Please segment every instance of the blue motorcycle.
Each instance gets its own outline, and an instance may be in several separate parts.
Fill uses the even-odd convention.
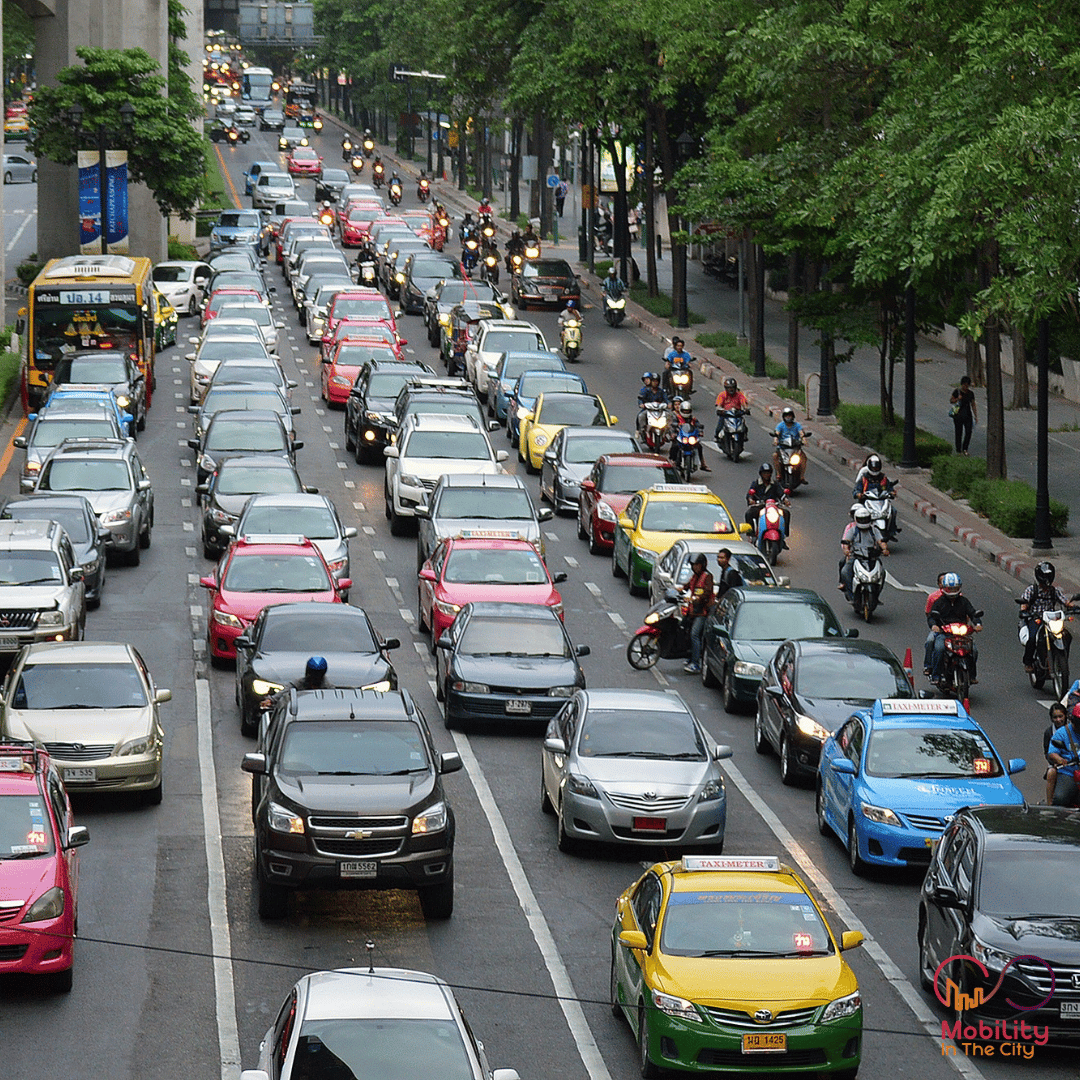
[[[679,483],[690,483],[699,461],[699,445],[702,434],[702,429],[699,423],[682,422],[678,425],[673,438],[673,458]]]

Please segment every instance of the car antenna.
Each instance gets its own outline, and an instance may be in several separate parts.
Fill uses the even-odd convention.
[[[350,712],[349,719],[354,720],[356,719],[354,711],[354,706],[350,703]]]
[[[365,942],[365,946],[368,951],[369,965],[369,974],[374,974],[373,959],[373,954],[375,947],[375,942],[370,938]]]

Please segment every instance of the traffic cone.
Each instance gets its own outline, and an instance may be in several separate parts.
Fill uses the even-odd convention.
[[[912,649],[909,646],[906,650],[903,663],[903,668],[910,684],[914,690],[913,665]]]

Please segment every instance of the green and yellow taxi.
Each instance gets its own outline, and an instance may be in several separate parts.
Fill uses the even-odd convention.
[[[642,1076],[655,1077],[663,1070],[753,1074],[799,1073],[853,1080],[860,1065],[863,1015],[856,977],[842,954],[862,943],[863,934],[850,930],[837,939],[800,876],[774,856],[684,856],[681,861],[656,863],[619,897],[612,931],[610,991],[613,1014],[625,1017],[637,1035]]]
[[[161,291],[154,289],[154,296],[156,302],[154,316],[155,351],[159,351],[169,346],[176,345],[179,316],[177,311]]]
[[[617,423],[618,417],[609,413],[601,398],[597,395],[559,391],[539,393],[532,408],[518,414],[519,428],[518,459],[525,463],[528,472],[535,474],[540,472],[545,451],[550,447],[555,437],[564,426],[610,427]]]
[[[632,595],[645,595],[656,562],[680,539],[711,538],[738,540],[742,532],[750,531],[745,523],[737,526],[722,500],[704,485],[660,483],[636,493],[618,518],[614,527],[612,573],[616,577],[627,577]]]

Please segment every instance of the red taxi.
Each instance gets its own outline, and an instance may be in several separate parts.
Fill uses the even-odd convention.
[[[345,319],[374,320],[383,322],[393,330],[396,336],[398,331],[394,310],[385,296],[373,289],[356,289],[335,294],[328,307],[326,317],[326,327],[322,340],[323,355],[328,355],[331,346],[335,339],[338,323]],[[405,340],[399,338],[400,344],[406,344]]]
[[[73,954],[77,908],[79,862],[76,849],[89,842],[89,830],[74,825],[70,804],[63,784],[46,751],[26,744],[0,745],[0,974],[22,973],[48,976],[53,987],[65,992],[71,989]]]
[[[289,218],[283,221],[279,229],[275,243],[275,256],[277,264],[284,265],[284,249],[288,242],[299,231],[315,235],[325,234],[326,228],[317,218],[309,216]]]
[[[433,647],[463,606],[474,601],[497,601],[544,604],[553,608],[562,620],[564,614],[562,599],[555,585],[567,579],[566,572],[551,574],[533,544],[515,532],[499,530],[471,530],[442,541],[421,568],[418,577],[418,620],[422,629],[429,629]]]
[[[239,298],[243,298],[248,302],[256,301],[266,303],[265,297],[254,289],[232,288],[222,288],[214,291],[202,312],[201,323],[201,328],[205,328],[208,322],[217,317],[222,307]]]
[[[589,540],[590,551],[595,554],[613,551],[615,523],[637,491],[649,489],[655,484],[669,482],[674,475],[674,464],[664,456],[645,453],[600,455],[588,476],[580,485],[578,520],[578,535]]]
[[[337,325],[333,334],[328,341],[324,336],[320,351],[320,358],[323,363],[329,362],[341,343],[348,340],[355,341],[376,341],[384,343],[394,350],[399,360],[405,359],[402,347],[408,342],[404,339],[399,339],[393,329],[382,319],[342,319]]]
[[[355,247],[363,245],[369,238],[372,225],[383,216],[384,211],[378,204],[367,202],[352,202],[338,212],[342,246]]]
[[[219,563],[216,574],[200,578],[200,585],[211,592],[208,625],[208,641],[213,662],[232,660],[236,657],[235,641],[257,617],[263,608],[271,604],[307,601],[342,604],[342,594],[347,594],[352,582],[348,577],[335,581],[318,547],[310,540],[301,536],[247,536],[233,541]]]
[[[309,147],[299,146],[293,149],[287,160],[287,170],[290,175],[312,176],[321,177],[322,171],[322,157],[313,149]]]
[[[344,406],[362,366],[371,360],[383,362],[396,362],[405,359],[395,344],[375,338],[358,338],[345,338],[338,343],[331,357],[321,363],[321,397],[330,404]]]

